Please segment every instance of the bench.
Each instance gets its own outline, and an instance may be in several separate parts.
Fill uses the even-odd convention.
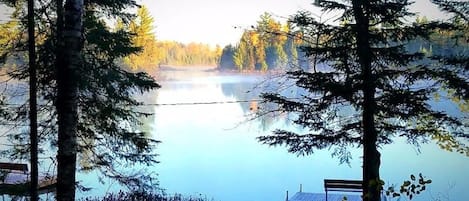
[[[22,173],[26,174],[28,171],[28,166],[27,164],[13,163],[8,163],[0,162],[0,170],[5,170],[9,172],[14,171],[22,172]]]
[[[328,191],[332,191],[351,192],[362,192],[363,186],[363,182],[360,180],[345,180],[329,179],[325,179],[324,181],[324,185],[326,196],[326,201],[327,201],[328,197]]]

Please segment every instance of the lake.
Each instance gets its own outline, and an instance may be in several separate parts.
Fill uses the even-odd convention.
[[[272,78],[276,75],[223,73],[203,68],[194,69],[168,69],[157,73],[162,88],[138,97],[148,105],[141,109],[156,114],[146,120],[142,129],[149,131],[152,138],[162,141],[157,148],[160,163],[152,168],[159,176],[160,187],[170,194],[179,193],[189,196],[200,196],[217,201],[284,201],[288,190],[290,197],[299,190],[300,184],[304,192],[324,193],[323,179],[361,179],[361,149],[352,149],[353,158],[350,164],[340,164],[338,159],[331,157],[332,150],[322,150],[308,156],[297,156],[288,152],[284,147],[270,147],[257,142],[256,137],[269,134],[276,128],[295,130],[299,129],[288,121],[288,116],[282,116],[277,118],[267,117],[250,120],[256,107],[259,92],[265,89],[258,83],[265,83],[266,78]],[[406,143],[405,139],[396,139],[396,143],[381,147],[382,158],[381,175],[387,186],[394,185],[398,186],[412,174],[416,175],[420,173],[433,181],[422,194],[413,199],[419,201],[463,201],[469,199],[469,193],[466,186],[469,180],[469,158],[463,155],[441,150],[433,143],[422,145],[419,149]],[[99,183],[96,173],[85,174],[80,172],[77,177],[85,186],[95,188],[89,192],[79,192],[77,197],[94,196],[101,196],[108,192],[116,191],[120,188],[115,182]]]
[[[155,116],[150,123],[151,133],[154,138],[162,141],[157,150],[161,163],[154,168],[159,174],[160,185],[169,193],[179,193],[196,196],[200,195],[222,201],[285,201],[286,191],[292,195],[298,191],[301,183],[305,192],[324,192],[323,180],[327,178],[350,179],[361,179],[361,150],[352,150],[353,158],[350,165],[344,164],[340,165],[338,158],[331,158],[331,150],[318,151],[309,156],[298,156],[288,153],[284,147],[268,147],[257,142],[256,136],[267,135],[276,128],[299,129],[283,118],[273,119],[266,118],[247,121],[252,115],[250,108],[256,104],[249,101],[258,99],[259,83],[264,81],[267,76],[256,74],[221,73],[213,71],[183,69],[159,72],[162,88],[143,97],[146,103],[162,105],[149,107]],[[469,158],[463,155],[443,151],[433,144],[422,145],[419,149],[405,143],[405,139],[396,139],[396,143],[381,148],[382,156],[381,176],[387,185],[399,185],[411,175],[421,173],[433,181],[425,192],[414,200],[449,200],[453,201],[466,200],[469,196],[466,185],[469,180]],[[188,104],[170,105],[176,103],[211,103],[215,104]],[[237,101],[248,101],[242,103],[232,103]]]

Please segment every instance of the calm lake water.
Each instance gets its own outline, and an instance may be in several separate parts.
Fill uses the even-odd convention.
[[[159,155],[160,164],[151,168],[159,174],[160,186],[170,194],[179,193],[189,196],[200,196],[219,201],[284,201],[287,190],[291,196],[298,191],[301,183],[304,192],[324,193],[323,180],[327,178],[348,179],[361,179],[361,150],[352,150],[353,158],[350,164],[339,164],[339,159],[331,157],[332,150],[317,151],[312,155],[299,157],[286,151],[285,147],[268,147],[257,142],[256,137],[269,134],[276,128],[294,130],[299,129],[283,118],[262,118],[248,121],[256,105],[257,95],[262,89],[257,86],[269,76],[257,74],[220,73],[215,71],[195,70],[166,70],[158,73],[162,88],[139,97],[148,104],[161,104],[143,107],[145,111],[155,113],[153,117],[146,120],[143,129],[148,130],[153,138],[162,141],[156,150]],[[387,185],[399,185],[411,175],[420,173],[433,180],[424,193],[412,200],[421,201],[464,201],[469,199],[469,192],[467,186],[469,179],[469,158],[463,155],[443,151],[433,144],[425,144],[418,149],[406,143],[404,139],[396,139],[396,143],[381,147],[382,159],[381,176]],[[80,173],[77,177],[85,186],[95,188],[91,191],[78,193],[78,197],[99,196],[120,189],[116,183],[108,182],[104,185],[99,183],[95,173],[87,174]],[[213,104],[172,104],[179,103],[209,103]],[[446,107],[443,103],[439,107]],[[248,101],[241,103],[236,101]]]
[[[148,124],[153,138],[163,141],[157,149],[161,163],[154,168],[158,172],[161,186],[169,193],[179,193],[196,196],[200,195],[222,201],[285,201],[286,191],[290,191],[290,196],[299,190],[299,185],[302,184],[304,192],[324,192],[322,180],[328,178],[351,179],[361,179],[361,150],[353,150],[353,159],[350,165],[344,164],[340,165],[338,158],[332,158],[330,150],[318,151],[309,156],[298,156],[288,153],[284,147],[268,147],[257,142],[256,137],[270,134],[275,128],[298,129],[283,118],[276,120],[267,118],[246,121],[252,113],[249,108],[256,103],[232,103],[197,105],[163,105],[178,103],[228,102],[258,99],[257,94],[260,89],[258,83],[263,82],[267,76],[257,75],[210,72],[194,70],[190,71],[181,70],[160,72],[162,88],[143,97],[145,102],[163,104],[150,107],[155,116]],[[382,159],[381,176],[387,185],[399,185],[411,175],[421,173],[434,181],[422,195],[412,200],[442,200],[461,201],[469,199],[469,192],[467,186],[469,179],[469,158],[463,155],[443,151],[433,144],[426,144],[418,149],[406,143],[404,139],[397,139],[396,143],[382,147]]]

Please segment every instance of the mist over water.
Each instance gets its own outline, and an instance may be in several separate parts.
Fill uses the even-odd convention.
[[[323,179],[361,179],[361,149],[351,148],[353,158],[350,164],[339,164],[339,159],[330,157],[333,150],[320,150],[309,156],[298,156],[288,153],[284,147],[268,147],[257,142],[256,137],[269,134],[277,128],[299,131],[297,127],[283,118],[264,118],[247,121],[252,116],[254,100],[259,99],[258,94],[263,88],[258,85],[271,75],[224,73],[200,70],[172,70],[159,72],[165,79],[159,82],[163,88],[145,96],[145,102],[163,104],[152,108],[155,115],[151,133],[154,138],[162,141],[157,150],[161,162],[155,169],[159,175],[161,187],[166,189],[167,193],[179,193],[210,198],[226,201],[285,200],[286,191],[290,191],[290,197],[299,190],[299,185],[302,184],[304,192],[324,192]],[[469,176],[466,171],[469,167],[469,161],[466,156],[441,150],[435,144],[425,144],[418,148],[406,143],[406,139],[396,139],[394,144],[381,147],[382,156],[381,177],[386,183],[386,187],[393,185],[400,186],[404,180],[408,180],[410,175],[422,173],[425,177],[433,180],[425,192],[413,199],[418,201],[431,200],[463,200],[469,197],[469,193],[465,189]],[[208,103],[217,102],[213,104],[163,105],[177,103]],[[231,103],[236,101],[248,101],[241,103]]]
[[[350,164],[340,164],[339,159],[330,157],[333,150],[320,150],[309,156],[298,156],[288,153],[284,147],[271,147],[258,143],[255,137],[271,134],[274,129],[302,130],[288,121],[289,116],[266,117],[250,120],[259,105],[259,93],[265,90],[277,90],[279,78],[270,81],[275,84],[271,86],[265,84],[268,80],[279,76],[275,75],[220,72],[208,68],[182,69],[168,68],[156,73],[162,88],[145,94],[138,99],[147,104],[140,110],[156,114],[144,120],[144,124],[140,129],[149,132],[150,137],[161,141],[156,150],[160,163],[150,169],[158,174],[160,187],[165,189],[168,194],[180,193],[189,196],[200,196],[219,201],[283,201],[288,190],[290,197],[299,190],[300,183],[303,187],[303,192],[324,193],[323,179],[361,179],[361,149],[351,148],[353,158]],[[469,199],[469,192],[466,187],[469,180],[469,158],[463,155],[442,150],[434,143],[424,144],[417,148],[408,144],[405,139],[396,139],[395,143],[381,147],[382,158],[381,167],[381,177],[386,183],[385,188],[394,185],[398,187],[412,174],[417,175],[421,173],[427,178],[433,181],[422,194],[412,199],[418,201],[461,201]],[[82,186],[94,188],[90,191],[77,193],[78,198],[90,196],[102,196],[108,192],[113,192],[123,189],[117,183],[105,178],[100,184],[97,171],[88,173],[78,173],[77,178]],[[47,160],[40,165],[43,172],[54,166]],[[439,101],[435,106],[447,110],[448,105]],[[297,91],[291,91],[291,95],[301,93]],[[57,150],[51,149],[51,156]],[[142,167],[132,166],[137,170]]]

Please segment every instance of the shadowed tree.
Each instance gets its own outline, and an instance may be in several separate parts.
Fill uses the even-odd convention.
[[[235,65],[233,59],[235,49],[232,45],[228,45],[223,48],[218,64],[218,68],[221,69],[234,69],[235,67]]]
[[[38,195],[38,144],[37,111],[37,75],[36,58],[36,54],[34,12],[34,0],[28,0],[28,49],[29,71],[29,114],[30,141],[30,164],[31,168],[30,181],[30,200],[35,201],[39,200]]]
[[[468,86],[469,73],[469,2],[465,1],[437,0],[432,0],[432,2],[439,6],[441,10],[451,15],[451,18],[447,21],[448,25],[435,30],[433,34],[436,37],[431,37],[429,40],[429,44],[441,42],[441,48],[450,51],[434,51],[430,56],[434,61],[438,61],[438,65],[440,69],[448,69],[442,71],[438,81],[442,83],[443,87],[446,91],[448,99],[450,99],[458,105],[462,111],[469,113],[469,84]],[[455,151],[460,153],[464,153],[469,157],[469,145],[459,142],[452,136],[448,134],[442,134],[434,137],[441,148],[450,151]],[[454,74],[466,79],[464,83],[457,80],[446,78],[449,76],[454,76]],[[466,122],[468,116],[466,114]]]
[[[340,158],[341,162],[348,162],[351,157],[348,147],[361,147],[363,151],[363,201],[379,201],[383,183],[379,174],[381,155],[377,147],[394,142],[393,137],[406,137],[410,143],[417,144],[441,133],[448,133],[455,137],[468,137],[464,135],[468,125],[459,117],[431,107],[431,98],[441,87],[441,75],[445,74],[444,80],[448,80],[467,84],[467,80],[448,69],[436,68],[424,60],[424,53],[407,51],[406,46],[418,37],[427,38],[435,24],[406,24],[404,18],[414,16],[407,10],[412,2],[405,0],[377,0],[367,1],[353,0],[351,1],[319,1],[324,12],[340,11],[341,15],[338,20],[343,23],[339,25],[321,23],[305,11],[300,13],[291,19],[298,29],[305,28],[312,30],[310,38],[319,35],[323,37],[318,44],[314,42],[303,48],[307,55],[317,55],[318,61],[325,66],[313,72],[299,71],[287,72],[287,76],[293,80],[296,86],[304,91],[299,97],[286,97],[280,92],[263,94],[263,98],[268,102],[278,104],[278,112],[287,112],[297,114],[293,122],[305,128],[304,132],[299,133],[286,130],[276,130],[273,135],[259,137],[260,142],[270,145],[285,145],[289,151],[300,155],[311,154],[317,149],[331,148]]]
[[[61,21],[62,9],[62,3],[57,3],[57,7],[50,7],[59,1],[41,0],[36,10],[37,16],[38,61],[38,81],[40,106],[38,117],[40,129],[40,141],[42,145],[42,154],[50,154],[61,144],[57,138],[58,129],[57,122],[59,112],[70,111],[69,121],[76,121],[76,142],[71,141],[74,137],[66,136],[70,143],[65,157],[61,154],[62,159],[67,158],[69,164],[75,163],[76,159],[87,163],[79,163],[78,171],[99,171],[101,175],[109,177],[130,188],[156,188],[155,174],[150,173],[142,174],[146,166],[156,164],[156,154],[153,149],[157,142],[138,129],[141,117],[151,115],[138,109],[143,103],[133,98],[137,95],[160,87],[147,73],[135,73],[125,70],[122,59],[140,50],[132,45],[131,34],[125,30],[112,31],[106,24],[107,20],[121,18],[126,24],[135,16],[127,11],[138,4],[132,0],[83,1],[83,26],[62,26],[76,21]],[[11,158],[23,158],[29,146],[23,142],[27,139],[26,132],[9,132],[12,148],[2,153]],[[27,111],[21,103],[24,99],[20,97],[15,99],[19,104],[18,109],[8,115],[11,122],[24,122],[27,117]],[[8,76],[19,83],[28,78],[28,73],[20,63],[17,67],[9,69]],[[59,100],[58,93],[74,93],[73,90],[59,89],[58,83],[64,83],[75,89],[75,94],[67,94],[66,104],[76,104],[76,108],[63,107],[64,100]],[[9,49],[10,54],[23,54],[26,46],[23,40],[17,40]],[[59,77],[55,67],[63,67],[73,65],[73,71],[67,73],[66,77]],[[71,192],[77,183],[74,178],[68,178],[63,187]],[[17,5],[18,19],[23,17],[21,0],[8,5]],[[67,55],[77,59],[69,63],[59,58]],[[56,51],[65,42],[72,43],[63,51]],[[70,9],[77,11],[74,6],[66,3],[65,10]],[[53,150],[43,147],[49,142]],[[68,194],[66,199],[73,199],[73,194]],[[82,52],[77,51],[79,46],[83,47]],[[71,15],[62,19],[69,19],[75,15]],[[25,25],[19,24],[19,31]],[[19,34],[18,38],[23,39],[24,35]],[[67,124],[72,130],[73,124]],[[78,158],[72,158],[76,152]],[[76,165],[70,165],[68,171]],[[69,29],[73,31],[60,31]]]
[[[58,135],[57,170],[57,200],[70,201],[75,200],[75,182],[77,154],[78,100],[78,80],[80,79],[79,72],[83,65],[81,52],[83,44],[82,36],[83,24],[83,0],[66,0],[64,8],[64,24],[62,37],[58,39],[59,44],[64,44],[58,46],[59,50],[56,59],[60,61],[57,62],[57,100],[56,104],[57,110]],[[59,41],[63,38],[63,42]]]
[[[469,54],[468,50],[469,42],[469,2],[465,1],[435,0],[431,1],[438,5],[442,10],[453,15],[449,26],[438,29],[435,31],[447,31],[452,34],[448,37],[451,40],[446,42],[450,49],[455,50],[449,53],[440,53],[432,56],[432,58],[438,60],[443,64],[440,68],[449,68],[452,72],[465,77],[469,77]],[[469,100],[469,87],[466,82],[451,82],[453,79],[446,79],[441,81],[446,83],[450,88],[455,89],[455,95],[464,100]]]

